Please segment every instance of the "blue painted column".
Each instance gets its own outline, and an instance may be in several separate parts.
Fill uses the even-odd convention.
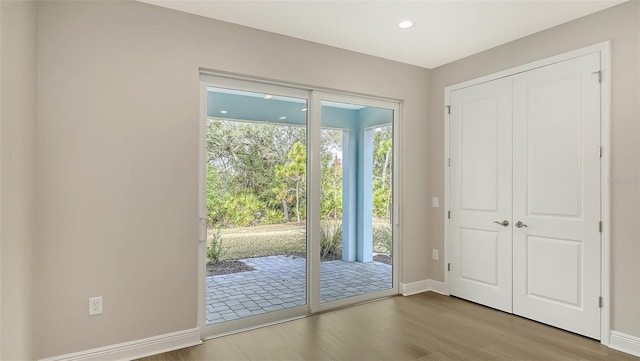
[[[356,181],[357,171],[356,165],[358,164],[357,153],[357,147],[358,141],[355,129],[358,125],[353,122],[349,122],[350,126],[343,131],[343,157],[342,161],[343,173],[343,189],[342,196],[343,200],[342,219],[342,261],[356,261],[356,242],[357,208],[356,193],[357,185]]]
[[[349,261],[369,262],[373,260],[373,185],[374,127],[380,123],[379,119],[389,117],[388,110],[381,113],[379,109],[365,108],[360,110],[352,121],[344,121],[340,126],[344,129],[343,144],[343,177],[342,260]]]
[[[372,221],[373,207],[373,130],[369,129],[363,129],[362,124],[364,122],[359,122],[358,135],[358,152],[357,156],[358,160],[357,191],[357,204],[356,208],[357,218],[357,227],[356,260],[362,262],[368,262],[372,261],[373,253],[373,219]]]

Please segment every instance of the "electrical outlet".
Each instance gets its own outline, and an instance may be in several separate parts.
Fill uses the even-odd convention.
[[[432,197],[432,207],[434,208],[438,208],[439,206],[439,198],[437,196],[433,196],[435,197]]]
[[[92,297],[94,298],[89,298],[89,316],[98,315],[102,314],[103,312],[103,302],[102,297]]]
[[[437,249],[432,249],[432,256],[433,260],[439,260],[439,250]]]

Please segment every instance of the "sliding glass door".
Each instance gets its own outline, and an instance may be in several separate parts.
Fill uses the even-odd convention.
[[[302,89],[203,75],[201,83],[200,206],[200,322],[204,338],[306,315],[322,310],[397,293],[396,250],[393,221],[394,175],[393,130],[398,110],[397,103],[350,97]]]
[[[320,242],[321,254],[320,277],[320,303],[356,298],[369,298],[372,293],[393,289],[393,235],[391,221],[393,194],[393,127],[394,109],[363,105],[362,100],[357,103],[349,103],[321,100],[321,157]]]

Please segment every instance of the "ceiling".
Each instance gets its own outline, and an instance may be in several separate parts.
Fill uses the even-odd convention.
[[[358,52],[427,68],[433,68],[604,9],[621,3],[626,0],[603,0],[587,1],[583,0],[509,1],[356,1],[311,1],[307,0],[287,1],[263,0],[259,1],[195,0],[139,0],[144,2],[181,11]],[[401,29],[397,26],[399,21],[410,19],[415,25],[408,29]]]

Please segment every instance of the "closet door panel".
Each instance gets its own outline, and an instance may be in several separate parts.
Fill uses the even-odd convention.
[[[599,54],[593,54],[516,75],[513,79],[513,140],[514,148],[513,169],[514,173],[513,212],[514,229],[513,236],[513,309],[514,313],[594,338],[600,338],[600,312],[598,304],[600,293],[600,236],[599,230],[600,212],[600,85],[597,73],[600,69]],[[519,228],[517,222],[523,222]]]
[[[450,140],[451,168],[450,174],[451,194],[451,215],[450,232],[451,258],[450,291],[453,295],[505,311],[511,312],[512,277],[511,260],[512,169],[511,118],[511,79],[502,79],[451,92]],[[508,222],[503,226],[495,222]]]

